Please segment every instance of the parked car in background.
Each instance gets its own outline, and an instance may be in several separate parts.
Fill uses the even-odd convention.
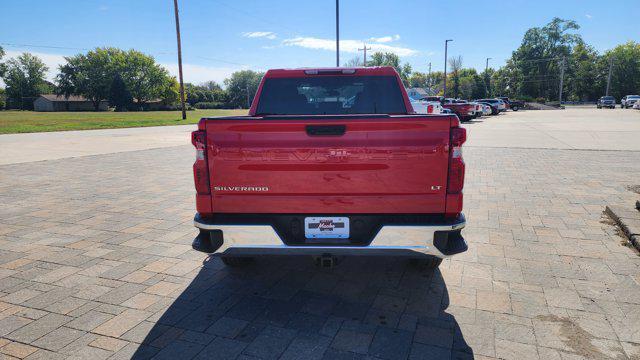
[[[476,118],[480,117],[484,115],[483,109],[483,105],[479,103],[475,102],[468,102],[474,106],[474,118]]]
[[[598,100],[597,104],[597,108],[599,109],[604,107],[614,109],[615,107],[615,98],[612,96],[603,96]]]
[[[636,101],[634,105],[633,104],[633,109],[635,109],[640,110],[640,101]]]
[[[438,101],[428,101],[423,99],[415,100],[411,99],[411,103],[415,112],[419,114],[441,114],[443,109],[441,103]]]
[[[489,115],[497,115],[499,112],[497,105],[487,102],[483,102],[482,100],[476,100],[476,102],[488,107],[490,112]]]
[[[500,112],[503,112],[507,111],[508,108],[506,103],[502,100],[501,99],[497,99],[498,101],[498,108]]]
[[[493,115],[495,115],[499,113],[500,112],[506,111],[506,107],[505,102],[499,99],[478,99],[480,100],[476,100],[476,102],[484,103],[490,105],[494,111]]]
[[[510,109],[509,97],[497,97],[497,99],[502,100],[505,105],[505,111],[509,109]]]
[[[640,102],[640,96],[638,95],[625,95],[621,100],[621,108],[630,108],[634,107],[635,103]]]
[[[514,111],[518,111],[520,108],[524,108],[524,102],[519,100],[514,100],[510,99],[507,97],[499,97],[497,98],[503,101],[507,104],[507,108],[509,108]]]
[[[475,106],[463,100],[447,98],[443,100],[442,108],[447,108],[457,115],[461,122],[468,121],[475,117]]]
[[[461,148],[466,139],[466,132],[454,115],[416,115],[398,73],[391,66],[361,68],[281,69],[266,71],[247,116],[233,116],[201,119],[191,138],[196,151],[193,170],[196,193],[196,213],[193,224],[200,230],[192,245],[195,250],[220,256],[228,266],[243,265],[248,257],[267,255],[314,255],[323,267],[332,267],[335,256],[402,256],[420,259],[426,267],[437,267],[443,259],[467,251],[467,245],[461,233],[465,220],[462,210],[465,166]]]
[[[482,107],[483,111],[483,115],[485,116],[492,115],[492,111],[493,113],[491,106],[490,106],[487,104],[479,103]]]

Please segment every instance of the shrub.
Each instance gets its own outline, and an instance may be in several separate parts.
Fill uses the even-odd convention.
[[[220,109],[224,108],[224,103],[218,102],[199,102],[195,104],[194,103],[194,107],[198,109]]]
[[[543,97],[538,97],[534,99],[536,103],[544,104],[546,103],[546,99]]]

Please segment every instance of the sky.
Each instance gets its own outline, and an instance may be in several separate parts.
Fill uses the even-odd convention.
[[[489,56],[489,67],[500,67],[519,45],[527,28],[546,25],[553,17],[576,20],[581,27],[579,31],[585,41],[602,52],[628,40],[640,42],[640,2],[636,0],[618,0],[611,2],[584,0],[491,1],[341,0],[340,7],[341,64],[354,57],[364,55],[358,50],[365,43],[375,51],[393,51],[417,71],[427,72],[429,62],[433,71],[442,71],[444,63],[444,39],[454,39],[449,44],[449,56],[463,56],[463,66],[483,70]],[[335,66],[335,0],[304,1],[300,0],[179,0],[183,51],[184,76],[186,82],[201,83],[210,80],[220,82],[234,71],[245,69],[263,71],[270,68],[317,67]],[[41,57],[50,68],[48,76],[51,80],[65,57],[97,47],[110,46],[126,49],[133,48],[151,55],[173,74],[177,74],[177,55],[173,0],[21,0],[3,2],[0,14],[0,44],[10,58],[27,51]]]

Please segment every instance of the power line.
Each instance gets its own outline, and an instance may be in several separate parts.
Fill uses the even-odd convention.
[[[37,48],[48,48],[53,49],[74,50],[80,50],[87,51],[92,49],[83,48],[67,47],[62,46],[40,45],[30,44],[26,44],[8,43],[2,42],[0,45],[15,47]]]
[[[278,23],[267,20],[264,16],[255,15],[245,10],[239,9],[228,4],[220,1],[214,1],[220,5],[221,5],[246,16],[250,17],[267,24],[285,29],[286,29],[293,34],[297,33],[297,31],[282,24],[283,23]]]
[[[551,57],[549,58],[544,58],[525,60],[514,60],[512,61],[516,63],[533,62],[540,62],[551,61],[560,60],[564,57]]]

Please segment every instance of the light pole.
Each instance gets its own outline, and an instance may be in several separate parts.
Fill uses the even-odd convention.
[[[446,91],[447,71],[447,58],[448,42],[454,41],[451,39],[448,40],[445,40],[445,55],[444,72],[444,76],[443,93],[443,97],[446,98]]]
[[[612,71],[614,60],[613,56],[610,57],[610,61],[607,79],[606,93],[605,96],[609,96],[609,94],[611,78]]]
[[[487,82],[486,87],[487,85],[487,97],[490,97],[490,78],[488,72],[488,62],[493,58],[486,58],[485,77],[486,75]]]
[[[182,65],[181,42],[179,19],[178,3],[177,0],[174,0],[174,7],[176,27],[177,38],[178,58],[179,77],[180,87],[180,96],[182,115],[182,119],[186,121],[185,96],[184,91],[183,74]]]
[[[339,40],[339,0],[336,0],[336,67],[340,67]]]

